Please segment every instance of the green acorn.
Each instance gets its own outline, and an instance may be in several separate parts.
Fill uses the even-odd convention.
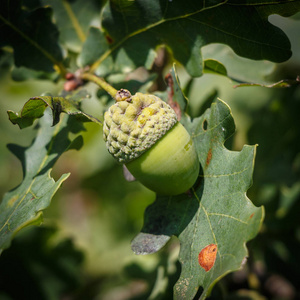
[[[197,154],[192,139],[187,131],[177,119],[177,115],[171,107],[159,98],[153,95],[138,93],[132,96],[129,91],[122,89],[115,96],[116,103],[110,107],[104,116],[103,135],[108,150],[119,163],[125,164],[127,168],[135,178],[148,188],[159,194],[166,195],[175,195],[183,193],[190,189],[197,179],[199,171],[199,163]]]

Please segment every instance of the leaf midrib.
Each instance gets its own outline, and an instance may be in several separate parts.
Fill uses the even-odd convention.
[[[76,33],[80,41],[83,42],[86,40],[86,37],[80,25],[80,24],[73,11],[70,4],[67,1],[63,0],[62,2],[68,16],[71,22],[74,27]]]

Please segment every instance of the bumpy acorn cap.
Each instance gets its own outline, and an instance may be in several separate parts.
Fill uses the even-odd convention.
[[[173,109],[166,103],[159,98],[153,95],[138,93],[132,96],[129,91],[122,89],[115,96],[116,103],[110,107],[104,116],[103,135],[108,150],[119,162],[124,164],[135,159],[147,150],[153,145],[171,129],[177,122],[177,116]]]

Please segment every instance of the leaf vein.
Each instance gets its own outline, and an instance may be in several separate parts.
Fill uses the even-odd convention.
[[[81,27],[79,22],[74,13],[70,5],[67,1],[64,0],[63,3],[64,6],[68,16],[69,16],[70,20],[74,27],[76,33],[81,42],[84,42],[86,39],[86,37]]]
[[[202,208],[200,200],[194,189],[192,189],[193,191],[194,196],[195,196],[198,201],[200,205],[197,213],[196,220],[193,232],[193,236],[190,248],[191,249],[190,253],[192,254],[193,253],[194,241],[197,239],[195,239],[198,223],[199,225],[199,221],[198,221],[200,216],[201,208]],[[194,263],[193,264],[193,260],[194,259],[190,258],[190,268],[192,268]]]
[[[229,218],[242,223],[244,224],[248,224],[248,223],[244,221],[233,216],[228,215],[220,213],[208,213],[209,216],[213,215],[212,216],[216,215],[214,216],[219,216]]]
[[[240,171],[235,172],[226,174],[210,174],[204,175],[206,174],[202,175],[200,173],[199,177],[206,178],[217,178],[221,177],[232,176],[239,175],[248,170],[250,170],[248,169],[253,167],[251,166],[246,168],[245,168]]]
[[[94,62],[90,68],[90,71],[93,72],[96,70],[99,65],[121,45],[129,39],[139,34],[152,29],[153,28],[158,26],[166,22],[175,21],[186,18],[199,13],[205,10],[212,9],[221,5],[225,4],[228,0],[210,7],[204,7],[196,11],[183,15],[170,18],[166,19],[161,19],[161,20],[137,30],[129,34],[104,53],[96,62]]]

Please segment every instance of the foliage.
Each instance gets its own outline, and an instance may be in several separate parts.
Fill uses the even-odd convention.
[[[9,75],[23,86],[33,84],[34,90],[42,80],[54,83],[54,93],[25,93],[21,110],[17,113],[7,106],[9,120],[25,132],[24,141],[30,140],[28,128],[35,123],[34,139],[30,146],[8,145],[9,150],[20,160],[23,170],[23,178],[18,186],[5,194],[0,205],[0,251],[9,247],[0,257],[1,269],[11,272],[9,264],[15,260],[24,268],[20,276],[30,276],[29,285],[21,287],[27,298],[56,299],[66,295],[76,298],[125,299],[166,299],[172,296],[176,299],[248,297],[252,299],[260,294],[276,298],[276,292],[270,288],[273,272],[279,274],[278,284],[284,284],[289,292],[282,297],[288,299],[296,296],[299,240],[296,211],[299,205],[299,121],[297,115],[299,104],[299,75],[288,66],[287,71],[278,68],[279,63],[293,59],[290,41],[286,33],[272,22],[269,16],[276,14],[287,19],[300,10],[300,1],[237,1],[233,0],[185,1],[94,1],[2,0],[0,4],[0,67],[4,87]],[[101,116],[112,102],[101,87],[114,97],[115,88],[128,88],[133,93],[138,91],[155,93],[172,106],[195,143],[201,167],[198,181],[188,193],[171,197],[155,196],[136,182],[127,184],[119,167],[107,154],[101,138]],[[19,294],[11,288],[7,276],[0,288],[0,296],[17,300]],[[60,223],[62,228],[55,228],[47,222],[43,227],[18,231],[30,225],[42,224],[44,209],[50,219]],[[135,254],[149,254],[152,268],[148,268],[127,250],[132,239],[131,247]],[[248,279],[246,295],[234,279],[236,274],[243,274]],[[239,132],[234,138],[235,124],[230,107],[218,95],[232,104],[237,116]],[[56,244],[51,243],[59,233],[75,236],[75,246],[68,240],[56,239]],[[82,266],[83,255],[76,248],[79,244],[86,254],[87,266]],[[222,90],[226,84],[238,88],[226,95]],[[246,243],[257,235],[251,246],[249,262]],[[118,258],[128,256],[135,260],[130,264]],[[108,274],[116,274],[122,269],[123,277],[113,275],[110,282]],[[164,72],[169,72],[166,77],[167,88],[162,84]],[[62,158],[52,171],[54,165],[63,153],[69,164]],[[81,272],[84,267],[89,276],[85,281]],[[254,172],[255,185],[248,193]],[[137,233],[142,224],[142,214],[145,209],[142,231]],[[261,204],[266,206],[266,218],[263,224],[264,210]],[[254,170],[257,145],[259,144],[256,166]],[[227,285],[227,293],[220,288],[222,284]],[[81,150],[73,153],[64,153],[71,149]],[[120,295],[115,287],[124,287]],[[227,273],[240,270],[222,279]],[[48,207],[56,192],[55,201]],[[95,92],[95,82],[100,89]],[[179,78],[186,83],[181,86]],[[64,188],[58,189],[64,181]]]
[[[255,150],[255,146],[245,146],[241,152],[228,151],[224,146],[224,141],[234,133],[234,125],[230,110],[221,100],[215,103],[200,117],[192,121],[186,120],[187,127],[191,133],[196,145],[202,168],[201,180],[189,196],[183,195],[175,197],[157,197],[156,201],[146,211],[144,226],[141,233],[133,240],[132,249],[139,254],[144,254],[156,252],[167,242],[172,235],[178,236],[181,244],[179,259],[182,265],[182,273],[176,285],[174,294],[177,299],[192,299],[200,286],[204,288],[203,297],[207,294],[214,282],[225,273],[234,269],[238,269],[247,253],[244,247],[245,242],[256,234],[262,222],[263,212],[261,208],[255,208],[247,197],[245,197],[245,192],[251,183]],[[217,245],[217,258],[214,264],[214,271],[209,273],[199,267],[197,259],[201,249],[210,244]],[[173,90],[180,90],[173,72]]]
[[[63,294],[71,294],[74,289],[81,284],[80,267],[83,261],[83,254],[78,250],[74,248],[73,242],[69,239],[60,239],[57,235],[57,228],[51,227],[41,227],[25,232],[21,239],[15,239],[9,251],[4,252],[0,263],[1,267],[1,298],[5,299],[5,297],[22,298],[25,294],[28,299],[57,299]],[[13,278],[19,282],[18,290],[10,279]],[[42,277],[46,277],[50,284],[45,284],[45,282],[38,280]],[[32,244],[35,244],[35,251],[32,251]]]
[[[39,124],[40,128],[36,138],[32,145],[28,148],[24,148],[17,145],[9,145],[10,150],[20,159],[23,167],[23,182],[17,188],[6,194],[1,203],[1,249],[8,247],[13,235],[23,227],[33,224],[40,224],[42,220],[40,211],[47,207],[50,203],[51,198],[62,183],[70,175],[64,174],[56,183],[51,177],[50,173],[54,164],[61,154],[69,149],[80,149],[83,140],[80,136],[70,141],[68,137],[70,132],[77,133],[80,129],[77,124],[73,125],[65,117],[57,127],[50,127],[49,119],[43,118]]]

